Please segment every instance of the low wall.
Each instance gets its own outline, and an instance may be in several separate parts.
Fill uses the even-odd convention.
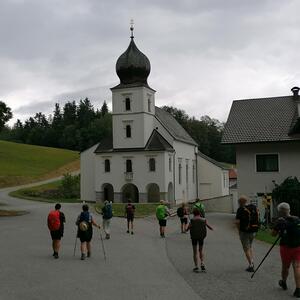
[[[216,212],[229,213],[233,213],[234,211],[232,196],[231,195],[227,195],[227,196],[218,197],[209,199],[206,199],[202,200],[203,205],[204,203],[206,213],[207,212]]]

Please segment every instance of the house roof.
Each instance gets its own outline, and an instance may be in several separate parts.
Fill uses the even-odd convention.
[[[126,152],[147,151],[174,151],[173,147],[171,146],[157,130],[153,130],[153,131],[145,146],[146,147],[134,148],[122,148],[114,149],[113,146],[113,141],[112,136],[102,140],[99,144],[94,153],[103,153],[122,152]]]
[[[228,170],[230,169],[223,164],[211,158],[199,151],[198,150],[198,155],[204,159],[210,162],[220,168],[224,170]]]
[[[198,145],[197,144],[194,140],[186,131],[177,121],[171,114],[162,109],[158,107],[155,107],[155,116],[170,134],[176,140],[194,145]]]
[[[300,136],[290,134],[298,120],[297,111],[297,104],[292,95],[291,96],[240,100],[233,101],[229,116],[225,127],[222,139],[223,144],[255,143],[260,142],[270,142],[289,141],[300,140]]]

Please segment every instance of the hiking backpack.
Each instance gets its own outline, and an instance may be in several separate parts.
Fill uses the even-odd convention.
[[[165,219],[166,215],[166,210],[164,205],[159,205],[156,210],[156,216],[158,220],[162,220]]]
[[[256,206],[252,204],[245,206],[245,211],[248,218],[248,222],[247,231],[250,232],[257,232],[259,228],[259,212]]]
[[[286,218],[285,223],[284,229],[281,234],[282,240],[284,240],[285,244],[289,247],[293,248],[298,247],[300,246],[300,219],[297,217],[293,217],[295,216]]]
[[[86,231],[91,228],[90,218],[90,213],[88,211],[84,211],[83,213],[82,211],[79,217],[77,222],[76,223],[78,226],[79,231],[83,231],[82,232]]]
[[[127,216],[133,216],[134,214],[134,209],[132,204],[128,204],[126,207],[126,212]]]
[[[179,218],[183,218],[184,216],[184,211],[183,207],[179,207],[177,210],[177,215]]]
[[[108,204],[104,206],[103,214],[103,218],[106,219],[111,219],[113,217],[112,206],[111,204]]]
[[[52,231],[56,231],[60,229],[61,222],[60,221],[60,212],[58,210],[54,210],[49,213],[47,221],[49,230]]]

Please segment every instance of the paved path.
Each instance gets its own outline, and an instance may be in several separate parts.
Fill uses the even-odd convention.
[[[132,236],[125,233],[125,221],[115,217],[112,222],[112,239],[105,242],[108,260],[104,262],[98,231],[95,231],[93,243],[93,257],[85,261],[80,261],[78,248],[76,257],[72,257],[75,239],[75,219],[80,210],[80,204],[64,204],[63,207],[67,220],[65,235],[62,242],[62,249],[59,260],[53,260],[49,236],[46,224],[47,213],[53,205],[42,203],[8,198],[7,190],[0,190],[0,202],[6,202],[17,208],[29,210],[30,214],[18,217],[0,218],[0,237],[1,241],[0,254],[0,299],[7,300],[40,300],[80,299],[84,298],[97,299],[206,299],[210,300],[221,299],[291,299],[294,282],[288,282],[290,288],[288,292],[281,291],[277,286],[278,277],[280,272],[278,249],[274,251],[253,280],[244,269],[246,267],[240,244],[232,224],[233,216],[224,214],[208,214],[209,221],[215,228],[215,232],[209,232],[205,245],[207,273],[193,274],[192,249],[188,235],[178,233],[179,224],[176,217],[168,221],[168,234],[165,240],[158,237],[156,221],[152,218],[136,220],[136,233]],[[259,261],[270,246],[260,242],[255,242],[256,255]],[[96,219],[100,222],[101,218],[96,215]]]

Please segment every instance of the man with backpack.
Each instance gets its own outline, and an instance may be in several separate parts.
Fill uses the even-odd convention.
[[[61,243],[61,238],[63,237],[64,229],[65,217],[64,213],[60,211],[61,207],[61,203],[60,205],[59,203],[55,205],[55,210],[50,211],[48,215],[47,222],[50,233],[52,239],[53,257],[56,259],[60,258],[58,254],[60,249]]]
[[[112,216],[113,218],[112,203],[106,200],[104,203],[104,205],[102,208],[103,225],[103,229],[106,235],[105,237],[106,239],[110,239],[110,223]]]
[[[280,254],[282,263],[281,280],[279,281],[279,285],[283,290],[287,290],[287,284],[286,282],[288,277],[290,265],[292,264],[294,272],[294,276],[296,287],[294,293],[294,297],[300,298],[300,221],[299,217],[290,215],[290,204],[283,202],[278,205],[277,210],[278,208],[279,217],[274,226],[272,234],[275,236],[279,234],[281,238],[280,241]]]
[[[206,219],[202,217],[200,212],[198,208],[194,208],[193,213],[194,217],[191,219],[189,224],[186,230],[190,230],[190,234],[193,248],[193,257],[195,266],[193,270],[194,272],[198,273],[199,271],[199,257],[200,259],[200,263],[201,271],[205,273],[206,269],[204,263],[204,257],[203,248],[204,240],[207,234],[207,232],[206,228],[207,226],[210,230],[214,229],[208,224]]]
[[[77,238],[78,236],[81,242],[81,260],[85,260],[86,257],[90,257],[91,255],[91,242],[93,234],[93,230],[92,226],[98,227],[100,230],[100,225],[99,225],[94,221],[93,217],[89,211],[89,208],[87,204],[82,205],[82,211],[78,217],[76,223],[78,227]]]
[[[158,220],[159,223],[160,235],[163,238],[165,238],[165,229],[167,222],[167,218],[170,214],[168,207],[166,205],[164,200],[160,200],[160,204],[157,206],[156,211],[156,216]]]
[[[181,233],[186,233],[187,230],[188,216],[189,215],[188,210],[186,203],[182,203],[182,204],[177,210],[177,216],[179,217],[181,224]]]
[[[258,230],[259,226],[259,215],[257,207],[253,204],[246,205],[248,200],[246,196],[241,196],[238,201],[239,201],[239,207],[236,214],[236,223],[239,233],[240,240],[247,260],[249,265],[246,270],[248,272],[254,272],[254,261],[252,245],[255,235]]]
[[[131,233],[133,236],[133,223],[134,219],[135,207],[131,202],[130,198],[128,201],[128,203],[125,207],[125,217],[127,220],[127,233],[130,233],[130,224],[131,226]]]

